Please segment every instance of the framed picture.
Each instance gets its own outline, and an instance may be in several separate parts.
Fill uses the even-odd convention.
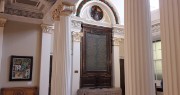
[[[15,55],[11,56],[10,72],[9,77],[9,81],[30,81],[32,78],[32,73],[33,61],[33,57],[31,56],[13,56]]]

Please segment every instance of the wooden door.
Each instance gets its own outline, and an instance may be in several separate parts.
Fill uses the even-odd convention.
[[[84,35],[82,39],[82,46],[81,44],[82,49],[81,56],[82,54],[81,61],[81,87],[111,87],[112,85],[112,63],[112,29],[110,28],[101,27],[84,24],[82,26],[82,31]]]

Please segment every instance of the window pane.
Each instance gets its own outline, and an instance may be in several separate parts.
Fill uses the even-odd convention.
[[[162,60],[157,60],[159,61],[155,61],[155,72],[157,79],[157,80],[161,80],[162,78]]]
[[[162,55],[161,50],[157,50],[156,53],[156,59],[162,59]]]
[[[161,41],[157,41],[159,42],[154,42],[153,45],[153,57],[154,63],[155,75],[155,79],[158,80],[162,80],[162,56],[161,45]]]
[[[153,60],[156,60],[157,59],[156,55],[156,51],[153,51]]]
[[[161,42],[156,42],[156,50],[162,49],[161,48]]]
[[[154,41],[153,46],[153,51],[156,49],[155,46],[156,43]]]

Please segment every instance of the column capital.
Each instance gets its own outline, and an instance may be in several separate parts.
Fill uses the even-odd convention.
[[[80,42],[81,40],[81,36],[82,38],[83,34],[82,32],[72,32],[73,37],[73,41],[76,42]]]
[[[56,9],[52,12],[52,16],[53,20],[58,20],[56,21],[60,20],[60,16],[67,16],[71,14],[71,13],[75,11],[75,6],[67,3],[66,2],[62,2],[62,3],[58,5]]]
[[[6,23],[7,19],[3,18],[0,18],[0,27],[4,27],[5,23]]]
[[[41,24],[42,30],[42,32],[51,34],[54,29],[54,26],[52,25],[45,24]]]
[[[124,40],[123,38],[113,37],[113,45],[115,46],[119,46],[120,44],[120,42]]]

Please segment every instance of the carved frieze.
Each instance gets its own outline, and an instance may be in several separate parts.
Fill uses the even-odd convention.
[[[2,18],[0,18],[0,27],[4,27],[5,23],[6,23],[6,19]]]
[[[22,10],[11,8],[5,7],[5,14],[15,15],[20,16],[33,18],[40,19],[44,18],[43,17],[43,13],[39,13],[28,11]]]
[[[73,37],[73,41],[76,42],[80,42],[81,40],[81,36],[82,38],[83,34],[82,32],[72,32]]]
[[[51,34],[53,32],[54,28],[52,25],[43,24],[41,25],[42,29],[42,32]]]

